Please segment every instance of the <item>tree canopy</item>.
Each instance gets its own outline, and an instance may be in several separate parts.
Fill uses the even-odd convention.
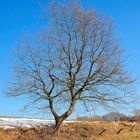
[[[87,108],[96,104],[99,104],[105,106],[123,102],[122,98],[128,86],[132,81],[123,67],[124,57],[122,52],[114,35],[113,29],[113,25],[110,19],[100,15],[94,10],[85,10],[77,5],[71,3],[58,6],[51,6],[51,14],[49,22],[45,29],[38,33],[36,39],[22,42],[22,46],[17,50],[17,60],[18,60],[14,69],[15,83],[11,86],[9,94],[13,96],[25,95],[32,99],[32,103],[47,110],[49,109],[54,117],[56,124],[55,128],[58,129],[61,123],[71,115],[77,103],[81,101],[80,109],[84,106]],[[43,105],[43,106],[37,104],[39,103]]]

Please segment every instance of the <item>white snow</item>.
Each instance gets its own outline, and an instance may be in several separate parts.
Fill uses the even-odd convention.
[[[0,128],[8,129],[11,128],[15,128],[17,126],[22,126],[29,127],[41,125],[46,125],[50,126],[54,124],[56,122],[53,120],[39,119],[24,118],[15,118],[9,117],[11,118],[5,117],[0,117]],[[75,121],[64,121],[64,124],[71,123],[77,122]]]
[[[12,126],[7,126],[9,125],[5,126],[0,126],[0,128],[4,128],[4,130],[9,129],[14,129],[16,127]]]

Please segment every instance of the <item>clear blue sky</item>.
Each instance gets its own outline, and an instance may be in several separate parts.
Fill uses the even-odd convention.
[[[25,116],[30,117],[34,116],[30,113],[24,113],[20,110],[23,102],[17,99],[13,99],[5,97],[3,93],[7,87],[7,81],[10,75],[10,68],[14,60],[12,54],[13,54],[13,50],[19,38],[26,32],[34,32],[38,30],[43,26],[44,26],[46,21],[42,17],[42,10],[41,8],[44,3],[47,3],[47,0],[0,0],[0,116]],[[136,86],[136,91],[139,96],[140,94],[140,37],[140,0],[83,0],[82,4],[85,8],[89,8],[94,7],[104,15],[106,16],[110,16],[113,20],[115,24],[115,28],[116,34],[120,39],[121,43],[121,47],[126,49],[127,54],[129,55],[129,59],[127,60],[126,65],[127,69],[138,79]],[[133,105],[140,109],[137,103]],[[100,114],[100,110],[98,113]]]

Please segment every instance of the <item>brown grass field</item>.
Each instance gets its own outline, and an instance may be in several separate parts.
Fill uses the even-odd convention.
[[[94,122],[84,121],[82,122],[70,123],[66,125],[61,126],[61,127],[57,133],[53,134],[53,128],[50,128],[46,126],[41,126],[29,128],[23,127],[17,127],[14,129],[5,129],[5,131],[2,127],[0,130],[0,140],[140,140],[140,129],[138,124],[136,124],[128,122],[121,122],[117,123],[107,122]]]

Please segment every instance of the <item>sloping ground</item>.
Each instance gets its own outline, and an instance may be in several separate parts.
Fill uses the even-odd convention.
[[[103,122],[72,122],[74,123],[69,123],[62,126],[58,132],[54,134],[53,132],[53,128],[48,126],[42,126],[44,125],[32,127],[19,126],[13,129],[9,128],[9,129],[0,128],[0,140],[140,140],[140,135],[139,130],[140,132],[139,126],[135,124],[126,122],[117,123]]]

